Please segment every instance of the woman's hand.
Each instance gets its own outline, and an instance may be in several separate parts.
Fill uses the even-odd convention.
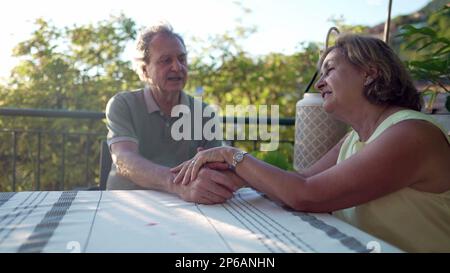
[[[201,151],[198,153],[191,159],[182,163],[179,165],[171,169],[172,172],[179,172],[173,181],[173,183],[178,183],[181,181],[183,185],[186,185],[197,177],[198,172],[202,166],[208,163],[220,162],[224,163],[228,164],[226,156],[227,151],[236,149],[232,147],[216,147],[210,149]]]
[[[211,163],[206,163],[204,166],[210,169],[216,170],[218,171],[222,171],[229,170],[229,166],[227,163],[223,162],[209,162]],[[208,149],[203,147],[198,147],[197,150],[197,152],[200,152],[206,150]]]

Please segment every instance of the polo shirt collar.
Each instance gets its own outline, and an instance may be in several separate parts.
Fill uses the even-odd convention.
[[[156,102],[149,87],[147,86],[145,86],[144,91],[144,99],[146,104],[147,110],[149,114],[158,111],[160,111],[160,108]],[[180,97],[180,104],[185,105],[189,107],[190,105],[190,103],[188,97],[183,90],[182,92],[181,90]]]

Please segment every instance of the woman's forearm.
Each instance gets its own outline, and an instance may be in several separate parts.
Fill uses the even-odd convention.
[[[246,155],[243,161],[238,164],[235,169],[236,173],[249,183],[249,185],[259,191],[263,192],[273,199],[279,200],[291,207],[295,209],[302,209],[308,199],[308,195],[304,178],[300,174],[285,171],[259,160],[250,155]],[[227,160],[233,156],[231,154],[226,156]]]

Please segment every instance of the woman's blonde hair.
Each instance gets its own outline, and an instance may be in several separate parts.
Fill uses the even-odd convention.
[[[410,76],[402,62],[392,49],[382,40],[372,37],[353,34],[346,34],[338,36],[335,45],[327,49],[322,55],[319,61],[320,68],[326,56],[334,49],[339,49],[350,63],[363,70],[377,69],[377,76],[371,83],[364,87],[364,93],[366,97],[371,103],[383,105],[394,105],[420,111],[422,107],[422,102],[419,94],[412,81]]]

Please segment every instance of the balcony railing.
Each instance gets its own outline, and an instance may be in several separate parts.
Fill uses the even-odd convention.
[[[0,191],[45,190],[62,190],[85,189],[98,185],[99,181],[99,160],[101,143],[106,137],[106,127],[101,123],[105,116],[102,112],[56,110],[0,108],[0,115],[5,122],[0,122],[0,150]],[[261,121],[268,124],[272,124],[272,119],[260,120],[247,117],[243,118],[232,118],[222,117],[222,123],[245,124],[257,124]],[[248,148],[256,150],[262,140],[232,140],[227,142],[232,146],[239,145],[252,145]],[[67,124],[75,122],[75,125],[58,127],[71,127],[62,129],[48,129],[44,124],[54,124],[52,119],[67,120]],[[295,118],[279,118],[278,124],[288,130],[293,130]],[[293,139],[280,139],[279,143],[294,143]],[[31,125],[36,118],[41,123],[37,126]],[[81,132],[77,127],[79,123],[83,123]],[[4,128],[5,124],[10,124],[9,128]],[[293,132],[283,134],[293,136]],[[17,128],[18,125],[22,126],[28,124],[24,127]],[[15,119],[19,119],[16,124]]]

